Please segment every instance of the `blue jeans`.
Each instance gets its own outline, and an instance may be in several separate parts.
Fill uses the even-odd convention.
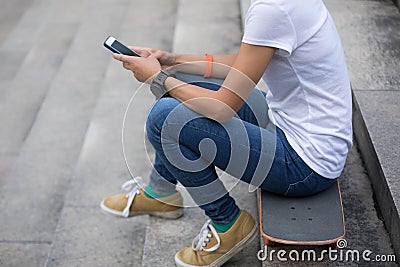
[[[240,210],[219,179],[215,169],[217,167],[238,178],[243,181],[268,191],[287,196],[305,196],[315,194],[328,188],[335,180],[322,177],[314,172],[297,154],[289,144],[282,130],[275,126],[269,121],[267,113],[268,109],[264,93],[255,89],[247,99],[235,117],[225,123],[220,123],[204,117],[194,112],[175,99],[170,97],[161,98],[154,105],[149,113],[146,125],[148,139],[154,148],[156,154],[153,171],[150,177],[150,184],[154,190],[161,192],[173,192],[178,181],[188,190],[194,200],[214,222],[224,224],[231,222]],[[205,80],[198,76],[186,77],[180,79],[213,90],[218,90],[221,81]]]

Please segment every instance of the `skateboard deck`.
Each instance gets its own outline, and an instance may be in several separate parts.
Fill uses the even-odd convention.
[[[339,183],[338,182],[326,190],[315,195],[306,197],[286,197],[274,194],[263,190],[259,190],[260,229],[265,245],[273,245],[277,243],[299,245],[328,245],[335,246],[337,241],[345,236],[345,226],[343,209]]]

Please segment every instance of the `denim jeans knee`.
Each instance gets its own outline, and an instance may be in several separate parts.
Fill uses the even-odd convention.
[[[156,101],[152,107],[148,115],[146,123],[146,130],[147,136],[151,144],[152,143],[160,143],[161,134],[161,130],[164,123],[166,119],[172,110],[179,105],[181,105],[179,101],[173,98],[169,97],[164,97]]]

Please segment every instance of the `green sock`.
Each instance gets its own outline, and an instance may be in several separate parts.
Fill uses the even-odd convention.
[[[212,224],[217,231],[217,232],[222,233],[223,233],[230,229],[232,226],[236,221],[240,215],[241,214],[241,210],[240,210],[233,220],[230,223],[226,224],[219,224],[212,222]]]
[[[166,197],[172,195],[176,193],[177,192],[165,193],[159,193],[153,190],[153,188],[149,185],[147,185],[144,191],[146,197],[153,199]]]

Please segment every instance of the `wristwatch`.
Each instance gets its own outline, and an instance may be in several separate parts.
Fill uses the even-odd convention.
[[[156,77],[155,77],[150,85],[150,89],[154,96],[155,94],[156,98],[157,99],[158,99],[167,94],[167,91],[165,87],[164,86],[165,80],[169,77],[176,77],[175,75],[175,71],[171,70],[161,70]]]

